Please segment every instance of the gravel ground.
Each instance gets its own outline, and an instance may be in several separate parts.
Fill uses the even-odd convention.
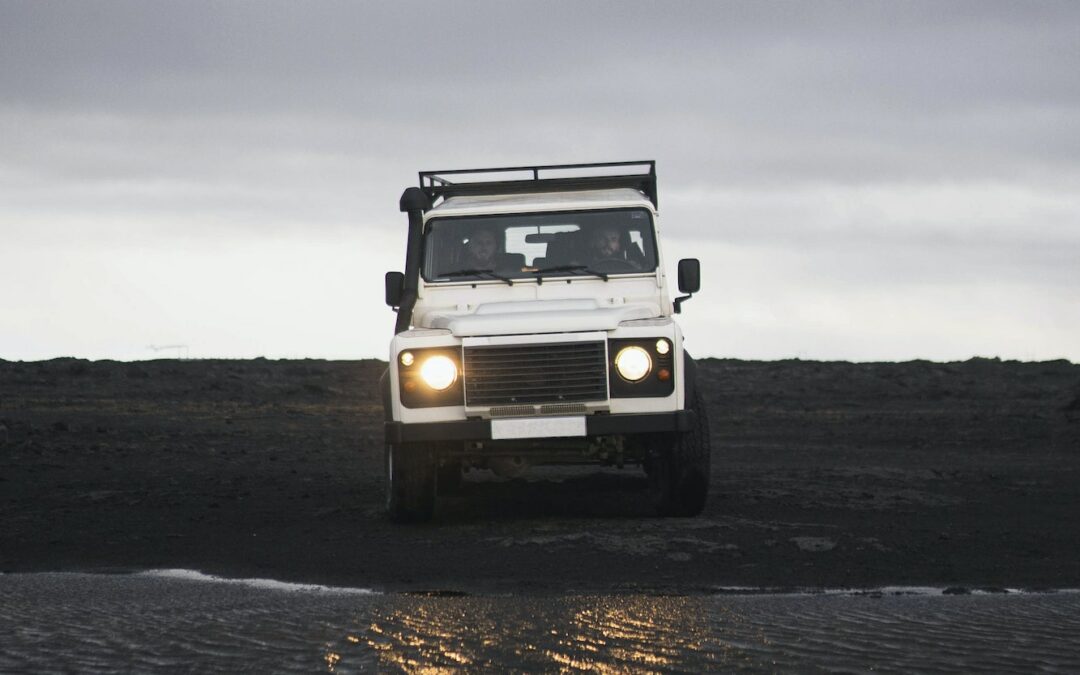
[[[377,390],[381,361],[157,361],[129,363],[61,359],[43,362],[0,362],[0,571],[190,568],[210,573],[406,590],[461,591],[699,593],[732,586],[849,587],[932,585],[977,588],[1080,587],[1080,366],[1063,361],[1026,363],[979,359],[956,363],[892,363],[699,361],[712,422],[713,468],[710,499],[704,515],[690,519],[658,519],[649,510],[640,469],[538,469],[510,481],[473,471],[459,494],[440,501],[435,522],[414,526],[393,525],[382,514],[381,410]]]

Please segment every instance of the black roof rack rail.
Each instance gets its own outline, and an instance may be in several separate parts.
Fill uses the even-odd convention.
[[[628,188],[637,189],[647,196],[656,208],[657,198],[655,160],[641,161],[507,167],[475,169],[460,169],[441,171],[423,171],[419,173],[421,190],[434,202],[438,197],[447,198],[455,196],[516,194],[532,192],[554,192],[593,189]],[[635,173],[616,175],[591,175],[545,178],[541,177],[541,172],[549,172],[570,170],[579,171],[590,169],[633,166],[648,167],[647,173]],[[464,174],[510,173],[508,172],[532,172],[532,179],[455,182],[445,177]]]

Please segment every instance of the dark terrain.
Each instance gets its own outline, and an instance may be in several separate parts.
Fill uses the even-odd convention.
[[[652,518],[640,469],[540,470],[510,482],[473,471],[459,495],[441,500],[436,522],[419,526],[392,525],[382,514],[381,410],[375,385],[384,362],[266,361],[162,361],[126,363],[62,359],[45,362],[0,362],[0,571],[188,568],[219,574],[410,590],[707,592],[722,586],[817,587],[928,585],[964,587],[1080,587],[1080,366],[1064,362],[1024,363],[977,359],[957,364],[700,361],[712,422],[713,470],[710,500],[703,516],[691,519]]]

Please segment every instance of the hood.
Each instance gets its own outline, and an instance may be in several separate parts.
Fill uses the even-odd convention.
[[[650,303],[635,303],[608,305],[600,303],[593,299],[572,299],[540,301],[487,303],[478,305],[472,313],[433,312],[428,317],[429,327],[448,329],[457,337],[471,336],[594,331],[599,330],[613,330],[623,321],[656,317],[660,315],[660,307]]]

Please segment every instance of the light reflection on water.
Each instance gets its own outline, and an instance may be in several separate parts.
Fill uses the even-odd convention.
[[[41,574],[0,576],[0,671],[73,670],[84,672],[173,669],[220,672],[282,670],[338,672],[493,670],[585,670],[604,673],[647,672],[866,670],[941,672],[974,669],[1017,672],[1080,671],[1080,594],[938,596],[866,595],[619,596],[439,597],[359,594],[342,589],[255,587],[178,578]]]
[[[399,596],[392,605],[376,607],[366,631],[366,644],[378,654],[382,664],[410,670],[425,666],[483,668],[510,665],[548,670],[563,668],[617,672],[626,668],[667,671],[678,667],[691,668],[710,648],[709,624],[700,613],[699,599],[623,596],[532,598],[420,598]]]

